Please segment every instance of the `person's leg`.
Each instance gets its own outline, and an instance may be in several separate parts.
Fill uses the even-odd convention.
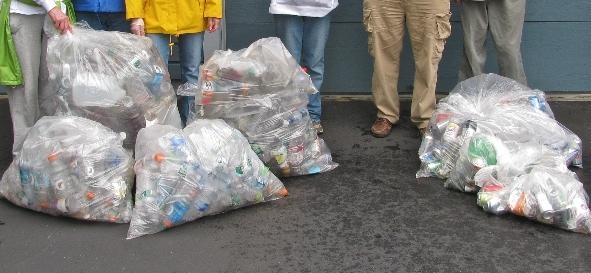
[[[301,60],[303,29],[304,26],[303,17],[290,15],[274,15],[274,22],[276,34],[281,40],[287,49],[297,62],[301,65]]]
[[[486,58],[486,41],[489,21],[489,17],[487,9],[487,2],[483,1],[478,1],[466,0],[462,2],[461,13],[461,19],[464,37],[463,54],[458,75],[459,81],[484,73]]]
[[[449,21],[451,15],[450,10],[450,0],[416,0],[408,7],[407,24],[412,46],[415,63],[415,77],[411,108],[411,120],[420,131],[426,128],[434,110],[436,102],[436,97],[435,93],[436,89],[438,66],[442,56],[446,39],[451,35],[451,25]]]
[[[169,47],[170,39],[170,35],[166,34],[154,34],[150,33],[145,35],[150,38],[158,52],[163,61],[163,62],[166,66],[168,63],[169,58],[170,54],[170,45]]]
[[[281,40],[287,49],[297,62],[302,66],[307,66],[313,83],[318,91],[317,93],[308,96],[309,101],[307,106],[315,131],[320,134],[324,132],[320,122],[321,107],[320,102],[320,87],[322,83],[323,75],[323,56],[320,64],[311,58],[319,58],[316,56],[302,56],[307,53],[302,51],[306,48],[305,40],[306,24],[315,24],[312,20],[317,18],[311,19],[307,17],[275,14],[274,19],[276,34]],[[326,43],[326,41],[308,41],[310,44],[315,43]],[[315,30],[320,36],[322,30]],[[310,68],[311,65],[317,64],[315,68]],[[322,56],[323,54],[324,46],[322,46]],[[309,33],[311,36],[315,33]]]
[[[324,51],[328,39],[330,27],[330,16],[328,15],[324,17],[304,17],[304,26],[302,42],[302,58],[301,62],[302,66],[306,67],[314,85],[318,91],[317,93],[309,95],[309,102],[307,106],[310,117],[314,123],[318,123],[321,119],[321,100],[320,91],[324,76]]]
[[[121,12],[110,12],[108,13],[99,13],[99,16],[101,20],[105,26],[105,30],[113,31],[126,32],[130,33],[130,23],[126,20],[125,13]]]
[[[385,137],[390,133],[392,125],[398,121],[400,108],[397,86],[398,84],[400,56],[403,44],[405,13],[402,0],[385,1],[381,0],[364,0],[363,4],[364,8],[364,24],[366,29],[369,33],[368,44],[370,54],[374,59],[374,70],[372,78],[372,92],[377,111],[377,119],[372,126],[371,131],[374,136],[379,137]]]
[[[203,48],[204,32],[199,33],[185,34],[179,36],[178,42],[180,57],[181,79],[182,83],[197,83],[199,75],[199,70],[203,57]],[[179,96],[179,110],[183,126],[185,126],[195,102],[195,96]]]
[[[521,53],[521,42],[523,26],[525,14],[526,0],[496,0],[494,1],[488,1],[490,28],[491,32],[496,48],[499,70],[500,75],[511,78],[527,86],[527,82],[524,70]]]
[[[22,72],[23,76],[23,84],[14,88],[8,88],[7,92],[10,110],[13,126],[14,139],[13,144],[13,153],[19,150],[29,129],[34,125],[38,117],[39,109],[38,98],[39,69],[41,56],[43,28],[45,15],[30,15],[10,14],[10,24],[12,35]]]
[[[92,29],[99,30],[106,30],[106,26],[102,23],[100,18],[99,17],[98,13],[94,12],[76,12],[76,19],[78,22],[85,21]]]
[[[47,45],[50,34],[46,29],[42,39],[41,55],[40,59],[39,74],[39,85],[38,89],[39,111],[39,117],[55,115],[58,107],[56,96],[59,88],[54,83],[49,81],[49,73],[47,61]]]

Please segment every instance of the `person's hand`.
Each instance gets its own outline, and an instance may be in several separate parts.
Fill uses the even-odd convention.
[[[208,19],[207,17],[207,30],[210,32],[215,32],[219,27],[220,21],[222,21],[218,18],[209,17]]]
[[[133,18],[135,19],[131,19],[131,32],[134,34],[141,36],[145,36],[145,26],[143,18]]]
[[[69,32],[73,31],[68,17],[62,12],[60,8],[56,7],[55,7],[49,11],[48,14],[53,23],[55,28],[62,34],[63,34],[69,31]]]

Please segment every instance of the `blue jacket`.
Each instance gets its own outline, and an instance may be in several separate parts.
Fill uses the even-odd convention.
[[[80,12],[125,12],[125,7],[124,0],[73,0],[74,7],[75,11]]]

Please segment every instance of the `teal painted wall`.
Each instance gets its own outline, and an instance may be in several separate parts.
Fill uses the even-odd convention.
[[[591,0],[529,0],[527,10],[522,46],[525,67],[530,86],[546,91],[591,91]],[[323,93],[369,93],[372,68],[372,61],[367,52],[367,36],[361,23],[362,0],[340,0],[340,5],[333,13],[330,38],[326,50],[326,72]],[[227,38],[227,46],[231,49],[242,49],[257,39],[274,35],[272,16],[268,14],[269,0],[226,0]],[[458,13],[453,5],[452,12],[452,36],[448,41],[440,67],[438,91],[446,92],[455,86],[462,45],[462,34]],[[399,87],[402,92],[411,92],[414,68],[409,45],[407,39],[402,57]],[[497,72],[494,52],[491,48],[489,52],[488,71]]]

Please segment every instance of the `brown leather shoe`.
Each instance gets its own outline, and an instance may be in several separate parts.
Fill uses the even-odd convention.
[[[418,128],[419,136],[419,137],[423,138],[426,132],[426,130],[427,128]]]
[[[388,120],[384,118],[377,118],[373,124],[371,128],[371,132],[374,137],[382,138],[387,136],[390,134],[393,124]]]

